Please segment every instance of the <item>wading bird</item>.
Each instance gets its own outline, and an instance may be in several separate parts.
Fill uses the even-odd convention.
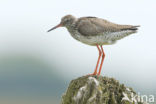
[[[96,46],[99,52],[99,55],[95,69],[93,74],[90,75],[100,75],[103,63],[105,56],[105,54],[102,45],[110,45],[116,43],[116,41],[121,39],[129,35],[137,32],[137,27],[140,27],[138,26],[128,25],[124,25],[116,24],[100,18],[94,17],[85,17],[77,18],[71,15],[67,15],[62,18],[60,23],[56,26],[49,30],[47,31],[49,32],[59,27],[66,27],[69,32],[73,38],[85,44],[91,45],[92,46]],[[97,71],[100,60],[101,56],[102,57],[101,62],[99,69],[99,72],[98,69]]]

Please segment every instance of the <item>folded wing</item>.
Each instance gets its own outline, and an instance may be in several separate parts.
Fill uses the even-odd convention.
[[[110,22],[106,20],[94,17],[84,17],[80,18],[77,22],[76,27],[79,33],[85,36],[88,36],[101,35],[105,33],[110,33],[119,32],[123,31],[130,30],[133,32],[135,32],[136,31],[138,26],[126,25],[121,25]]]

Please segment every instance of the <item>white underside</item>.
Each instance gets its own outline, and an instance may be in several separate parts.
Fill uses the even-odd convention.
[[[73,38],[75,38],[77,40],[82,42],[83,43],[90,45],[98,45],[96,44],[101,45],[108,45],[113,44],[118,40],[129,35],[133,33],[135,33],[135,32],[131,30],[127,30],[127,31],[116,32],[110,33],[111,32],[101,34],[94,36],[87,36],[81,35],[81,34],[77,32],[76,35],[73,35],[71,34]]]

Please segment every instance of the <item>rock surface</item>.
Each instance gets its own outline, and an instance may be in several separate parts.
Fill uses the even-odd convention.
[[[140,102],[139,96],[137,96],[135,92],[132,89],[132,88],[125,87],[123,84],[121,84],[116,80],[112,78],[105,77],[99,76],[84,76],[82,77],[81,77],[71,81],[68,88],[66,92],[62,97],[61,102],[61,104],[145,104],[147,103]]]

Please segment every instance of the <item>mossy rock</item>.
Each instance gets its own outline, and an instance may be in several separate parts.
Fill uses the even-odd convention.
[[[116,80],[112,78],[105,77],[99,76],[84,76],[82,77],[81,77],[71,81],[67,90],[65,94],[64,93],[61,100],[61,104],[145,104],[147,103],[140,102],[135,93],[132,88],[125,87],[125,85],[123,84],[121,84]],[[135,96],[135,98],[131,98],[134,96]]]

